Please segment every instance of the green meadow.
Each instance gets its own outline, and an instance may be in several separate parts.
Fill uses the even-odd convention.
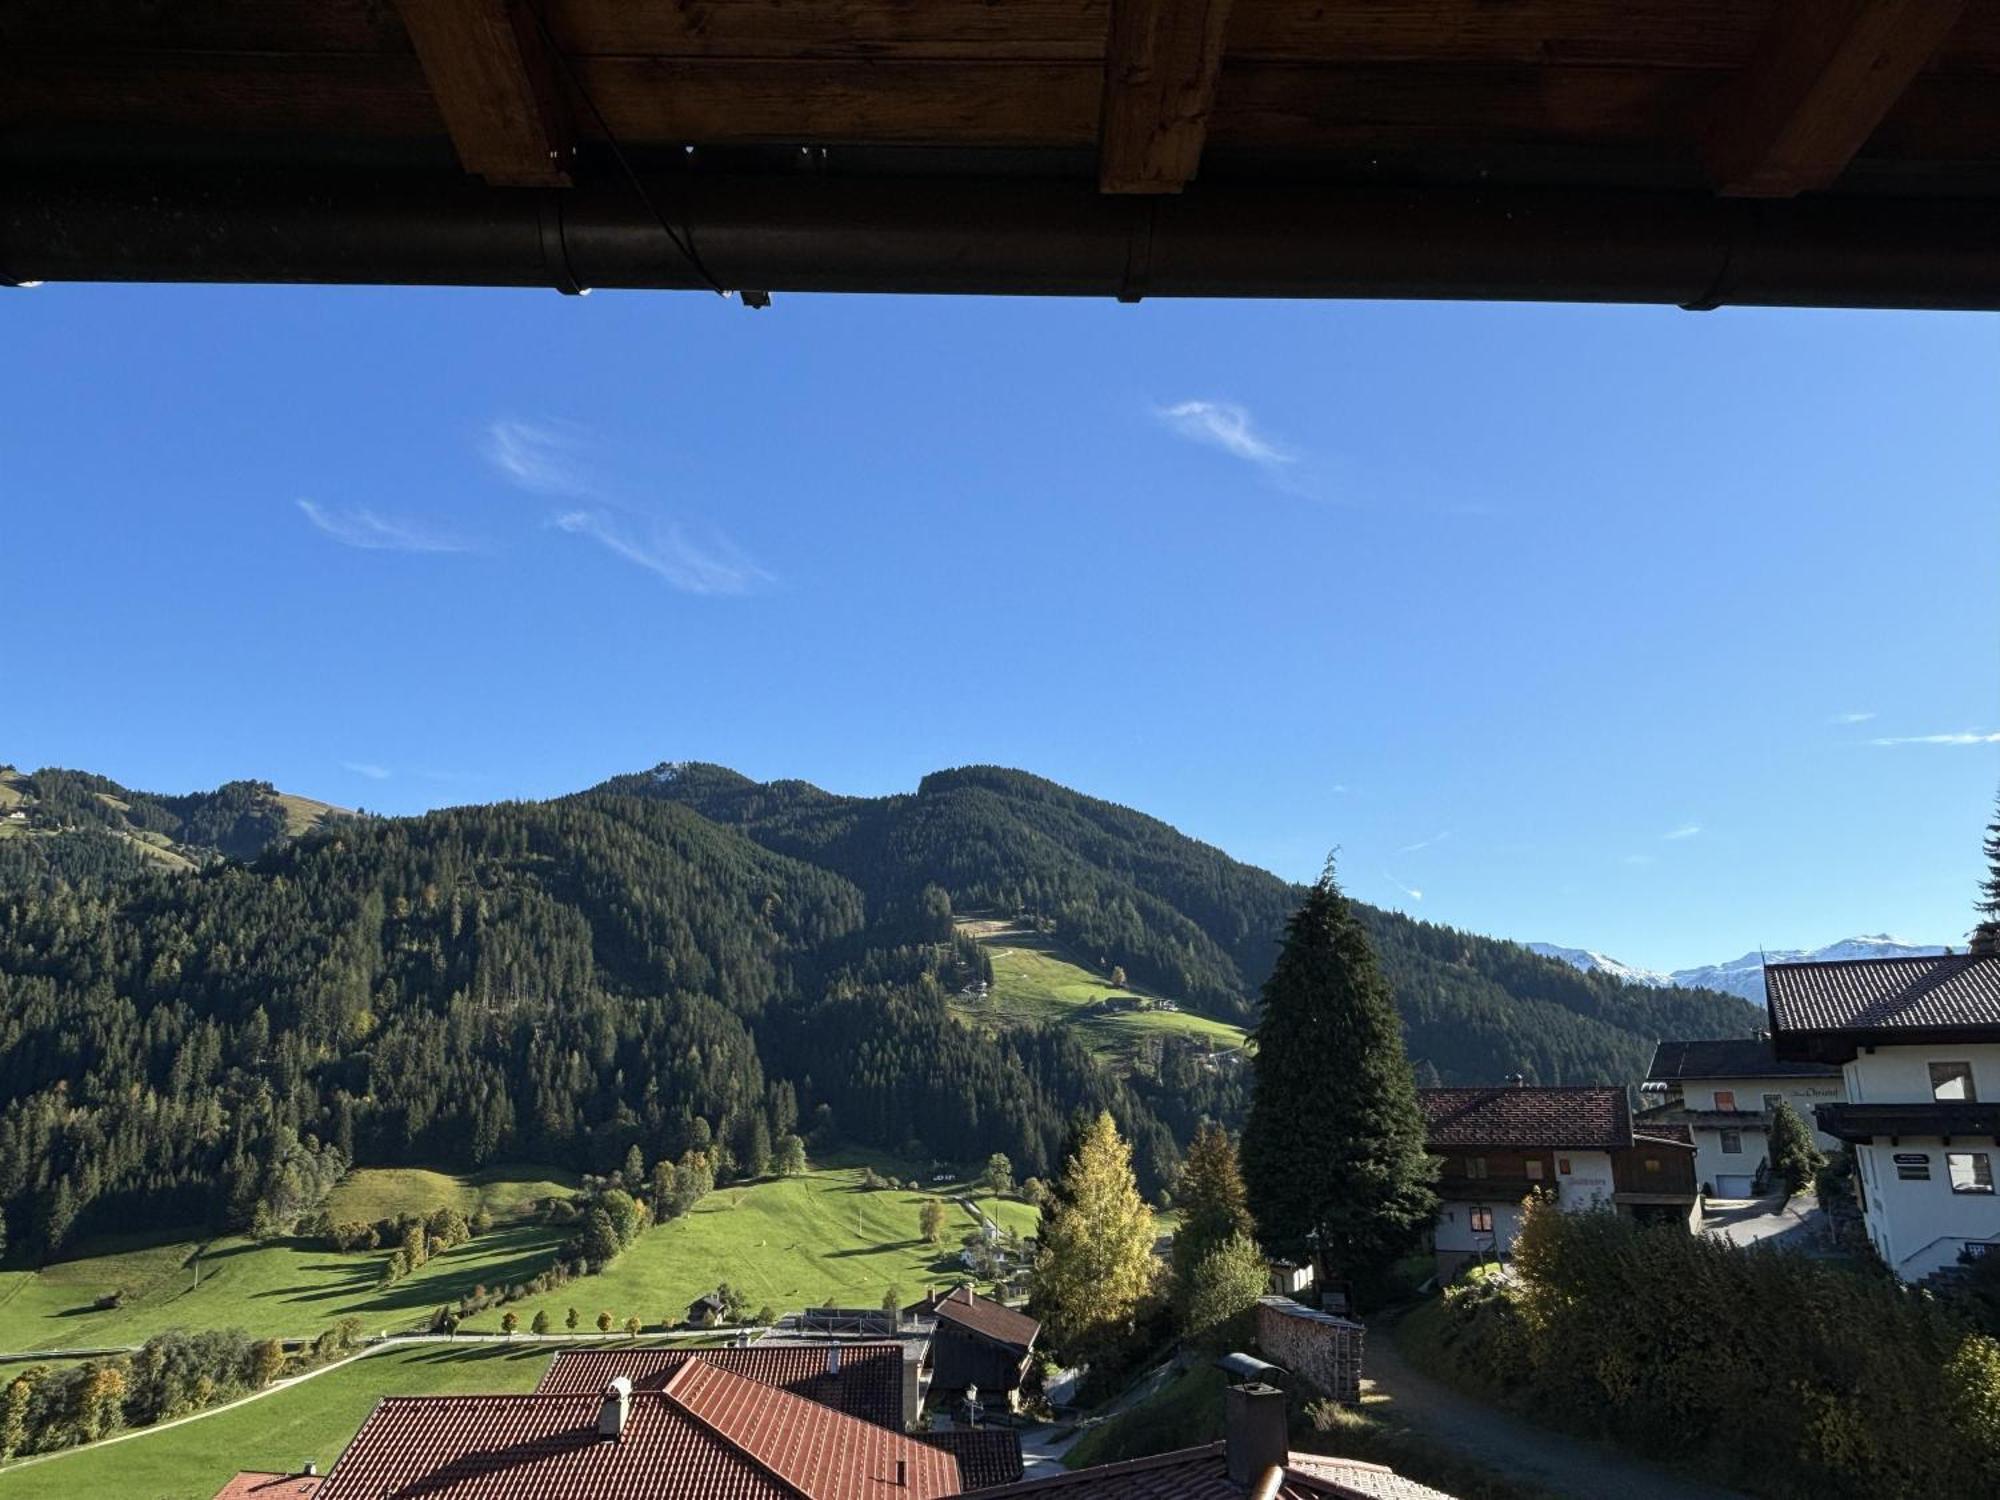
[[[502,1346],[418,1345],[367,1357],[232,1409],[116,1442],[0,1468],[0,1492],[13,1500],[69,1500],[81,1496],[116,1495],[122,1500],[208,1500],[238,1469],[296,1471],[310,1459],[325,1473],[377,1402],[384,1395],[524,1392],[536,1385],[551,1356],[547,1349]]]
[[[974,920],[960,922],[960,929],[978,938],[993,962],[994,981],[986,998],[953,996],[952,1009],[967,1025],[999,1027],[1029,1023],[1059,1025],[1073,1030],[1091,1050],[1108,1057],[1127,1057],[1146,1039],[1170,1034],[1209,1041],[1219,1050],[1243,1046],[1246,1033],[1239,1027],[1188,1011],[1157,1009],[1162,998],[1136,988],[1114,986],[1065,954],[1052,938],[1001,922]],[[1120,999],[1145,1003],[1154,1008],[1106,1011],[1097,1009],[1104,1001]]]

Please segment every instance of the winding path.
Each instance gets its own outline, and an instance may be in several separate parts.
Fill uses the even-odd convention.
[[[1364,1387],[1388,1399],[1388,1413],[1422,1435],[1502,1475],[1541,1487],[1570,1500],[1747,1500],[1739,1493],[1661,1470],[1610,1447],[1532,1424],[1462,1395],[1410,1366],[1396,1346],[1393,1316],[1369,1320]]]

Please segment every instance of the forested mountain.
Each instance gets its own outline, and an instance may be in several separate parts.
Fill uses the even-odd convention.
[[[859,800],[700,766],[666,767],[553,802],[462,808],[406,819],[338,818],[295,838],[270,818],[271,788],[244,782],[205,798],[142,798],[76,773],[36,773],[36,808],[71,808],[72,831],[132,842],[93,809],[106,808],[199,857],[68,871],[56,862],[0,861],[0,1213],[19,1254],[47,1255],[84,1232],[136,1221],[246,1225],[298,1200],[338,1162],[418,1162],[467,1167],[516,1158],[607,1171],[635,1144],[653,1161],[714,1140],[739,1171],[758,1171],[783,1133],[959,1162],[1005,1151],[1023,1176],[1050,1173],[1074,1113],[1110,1108],[1127,1133],[1149,1192],[1169,1179],[1178,1149],[1203,1113],[1234,1119],[1244,1106],[1238,1072],[1208,1065],[1198,1042],[1169,1040],[1120,1077],[1059,1030],[975,1033],[944,1002],[981,961],[953,914],[978,908],[1030,915],[1077,952],[1214,1014],[1248,1020],[1296,889],[1146,817],[1015,772],[978,768],[939,773],[906,796]],[[1478,1081],[1519,1071],[1543,1080],[1636,1076],[1655,1037],[1747,1032],[1753,1012],[1724,996],[1626,987],[1503,944],[1365,909],[1425,1076]]]
[[[153,870],[194,868],[222,858],[249,859],[280,842],[350,814],[322,802],[282,793],[268,782],[240,780],[210,791],[177,796],[138,792],[95,774],[47,767],[30,775],[0,764],[0,887],[34,884],[91,888]]]
[[[756,783],[718,766],[670,765],[605,783],[601,789],[674,800],[741,829],[767,847],[838,870],[880,903],[912,902],[927,883],[941,887],[959,911],[988,907],[1047,916],[1072,950],[1122,967],[1137,981],[1220,1018],[1254,1023],[1255,997],[1276,956],[1278,934],[1304,891],[1141,814],[1017,771],[977,766],[930,775],[913,794],[872,799],[836,797],[801,782]],[[1490,1082],[1517,1071],[1544,1083],[1643,1077],[1655,1041],[1670,1037],[1747,1035],[1760,1015],[1738,999],[1709,991],[1634,986],[1533,954],[1522,945],[1469,934],[1359,904],[1405,1018],[1411,1055],[1425,1081]]]

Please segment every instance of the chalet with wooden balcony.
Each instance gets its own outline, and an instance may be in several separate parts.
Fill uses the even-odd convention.
[[[1818,1128],[1854,1148],[1858,1189],[1869,1237],[1890,1268],[1902,1279],[1919,1280],[1967,1258],[2000,1251],[2000,1196],[1996,1196],[1995,1164],[2000,1148],[2000,933],[1988,926],[1967,954],[1767,965],[1764,973],[1775,1055],[1841,1067],[1846,1099],[1818,1106]]]
[[[1645,1219],[1664,1219],[1692,1227],[1699,1213],[1693,1139],[1684,1126],[1637,1129],[1624,1088],[1615,1085],[1515,1086],[1419,1089],[1431,1153],[1441,1161],[1436,1187],[1442,1203],[1432,1239],[1441,1278],[1449,1279],[1468,1263],[1509,1256],[1526,1200],[1539,1194],[1563,1211],[1605,1210]]]
[[[1818,1104],[1840,1102],[1846,1095],[1839,1067],[1808,1059],[1779,1060],[1767,1037],[1662,1042],[1657,1046],[1647,1083],[1664,1091],[1664,1103],[1641,1114],[1637,1128],[1655,1134],[1666,1123],[1688,1128],[1696,1149],[1695,1170],[1704,1190],[1724,1199],[1750,1198],[1761,1170],[1769,1164],[1769,1119],[1781,1100],[1789,1102],[1811,1127]],[[1819,1131],[1821,1149],[1837,1149],[1838,1141]]]

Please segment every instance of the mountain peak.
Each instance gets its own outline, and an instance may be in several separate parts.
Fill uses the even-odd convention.
[[[1666,973],[1642,969],[1589,950],[1544,943],[1527,943],[1529,950],[1561,961],[1586,972],[1602,971],[1629,982],[1656,987],[1673,986],[1708,988],[1723,991],[1757,1003],[1763,1000],[1763,967],[1770,962],[1817,962],[1873,958],[1926,956],[1941,953],[1944,945],[1911,943],[1885,933],[1849,937],[1814,949],[1753,950],[1731,961],[1679,969]]]

